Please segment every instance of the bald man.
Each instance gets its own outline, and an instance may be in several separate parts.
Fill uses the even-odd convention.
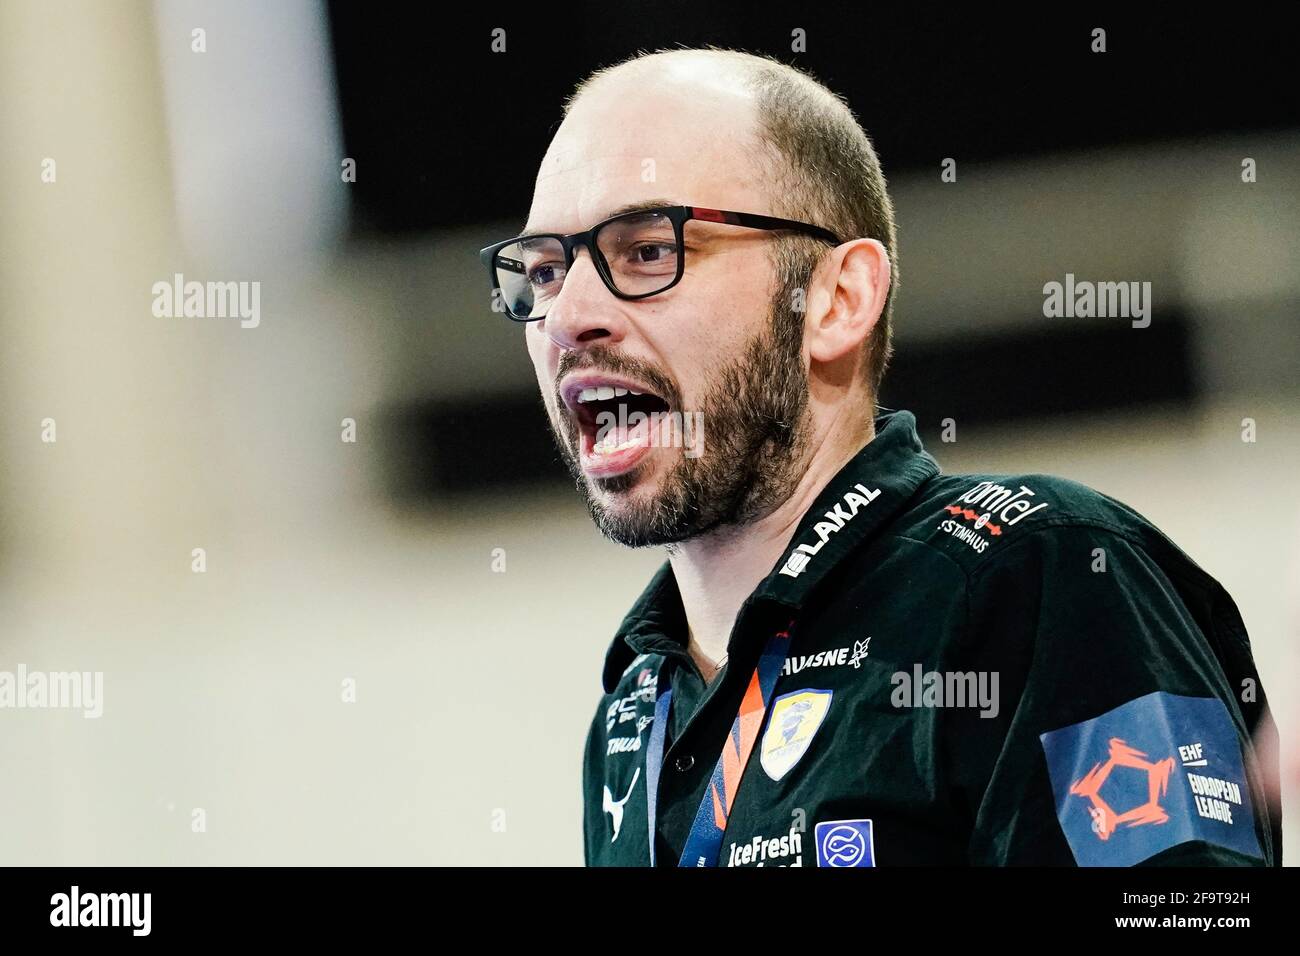
[[[586,742],[583,773],[585,858],[589,865],[811,866],[1197,863],[1266,866],[1280,863],[1280,811],[1267,797],[1252,735],[1274,733],[1240,616],[1224,590],[1137,512],[1078,483],[1046,475],[944,475],[920,442],[910,412],[877,409],[899,272],[893,209],[872,143],[844,102],[806,73],[759,56],[711,48],[644,54],[588,77],[575,91],[538,171],[531,211],[520,235],[482,249],[498,311],[524,325],[524,336],[559,449],[603,534],[630,547],[665,545],[668,558],[623,622],[605,656],[602,696]],[[581,623],[582,592],[558,593],[554,611]]]

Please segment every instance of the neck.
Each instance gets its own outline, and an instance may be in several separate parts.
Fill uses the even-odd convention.
[[[688,649],[706,679],[711,681],[720,668],[740,607],[784,553],[804,515],[831,479],[875,434],[869,415],[864,428],[846,432],[837,439],[828,432],[815,444],[793,493],[765,517],[743,525],[727,526],[681,543],[670,549],[670,560],[685,610],[689,631]]]

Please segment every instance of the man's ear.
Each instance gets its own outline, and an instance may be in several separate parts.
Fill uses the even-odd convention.
[[[824,363],[834,362],[855,350],[859,352],[882,314],[891,279],[891,268],[888,253],[878,239],[862,238],[841,245],[825,258],[816,271],[811,285],[806,339],[812,360]]]

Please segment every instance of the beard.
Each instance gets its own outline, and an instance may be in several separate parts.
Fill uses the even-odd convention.
[[[630,499],[608,508],[593,491],[593,487],[607,495],[629,494],[639,481],[644,464],[624,474],[602,479],[588,479],[582,472],[575,450],[579,429],[569,416],[552,417],[553,430],[561,455],[583,498],[595,524],[607,538],[630,547],[673,545],[726,526],[742,526],[768,514],[790,497],[802,474],[808,435],[808,379],[802,363],[803,315],[793,309],[788,283],[773,299],[767,324],[713,379],[697,412],[702,413],[704,446],[699,457],[689,458],[681,450],[651,499]],[[677,387],[658,370],[599,346],[587,350],[580,367],[639,377],[685,417]],[[579,364],[568,352],[560,364],[557,381]]]

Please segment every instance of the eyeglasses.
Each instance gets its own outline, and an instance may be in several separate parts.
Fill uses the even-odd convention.
[[[807,234],[839,246],[840,240],[830,231],[805,223],[761,215],[690,206],[657,206],[621,214],[600,222],[587,231],[573,234],[530,234],[499,242],[482,249],[479,256],[488,269],[493,290],[499,291],[509,319],[524,322],[542,320],[558,295],[579,247],[586,247],[604,284],[618,299],[637,300],[664,292],[682,280],[685,263],[683,229],[686,222],[693,220],[774,231],[786,230]]]

